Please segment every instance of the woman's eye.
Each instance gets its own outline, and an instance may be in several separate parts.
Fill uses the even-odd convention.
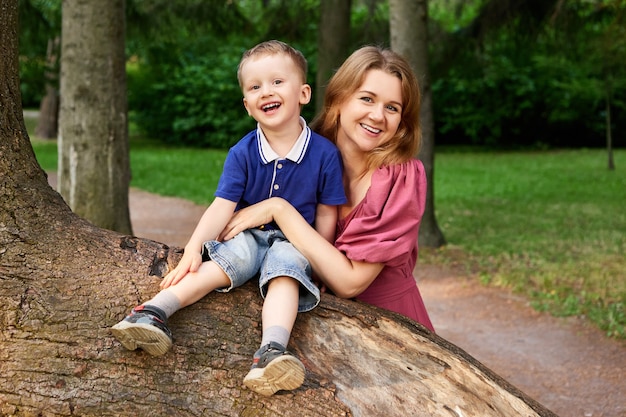
[[[391,105],[387,105],[389,106],[386,106],[388,110],[393,112],[397,112],[400,110],[395,106]]]
[[[363,96],[365,97],[361,97],[360,100],[370,103],[373,102],[373,101],[371,97]]]

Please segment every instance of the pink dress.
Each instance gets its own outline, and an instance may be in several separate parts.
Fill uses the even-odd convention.
[[[343,219],[338,222],[335,246],[352,260],[384,264],[383,270],[367,289],[355,298],[367,303],[402,314],[422,324],[433,332],[434,330],[413,275],[418,253],[418,232],[425,206],[427,184],[423,164],[418,160],[414,159],[403,164],[381,167],[374,172],[371,181],[371,185],[363,200]]]

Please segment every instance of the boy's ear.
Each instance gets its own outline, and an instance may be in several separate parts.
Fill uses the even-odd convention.
[[[242,99],[244,107],[246,110],[249,116],[251,116],[251,113],[248,107],[248,104],[246,99],[244,98]]]
[[[312,92],[311,88],[309,84],[303,84],[301,90],[300,104],[303,105],[310,103]]]

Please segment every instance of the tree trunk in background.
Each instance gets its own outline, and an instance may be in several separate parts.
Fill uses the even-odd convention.
[[[349,54],[351,0],[320,0],[320,20],[318,38],[318,66],[316,82],[315,96],[316,114],[321,111],[323,104],[326,84],[334,72],[343,62],[343,61]]]
[[[420,117],[422,132],[422,146],[419,156],[425,167],[428,184],[428,190],[425,211],[420,228],[419,239],[419,245],[431,247],[439,247],[447,243],[436,221],[434,205],[434,146],[435,138],[433,106],[428,64],[428,37],[427,33],[428,21],[428,0],[389,0],[389,6],[391,45],[392,49],[406,57],[411,64],[420,82],[421,92],[421,112]]]
[[[61,96],[58,173],[59,179],[59,190],[74,212],[100,227],[125,233],[131,233],[131,228],[128,201],[130,173],[127,115],[125,58],[125,0],[95,1],[65,0],[63,4],[61,72]]]
[[[35,131],[36,136],[43,139],[56,139],[58,131],[59,101],[59,68],[60,36],[53,39],[49,39],[46,56],[45,85],[46,94],[42,99],[40,106],[40,110]]]
[[[298,317],[289,348],[304,362],[307,372],[304,386],[296,391],[267,398],[252,393],[241,384],[260,341],[262,300],[253,281],[229,294],[214,293],[175,315],[169,323],[175,335],[173,349],[161,358],[124,350],[108,330],[128,312],[129,308],[157,293],[159,279],[180,259],[181,251],[149,240],[135,238],[99,228],[73,214],[60,195],[49,186],[30,145],[23,120],[18,77],[17,32],[17,0],[0,0],[0,149],[0,415],[13,416],[266,416],[409,416],[438,417],[463,416],[551,417],[555,415],[506,382],[460,349],[402,316],[359,303],[323,294],[321,306]]]
[[[607,88],[607,92],[605,95],[606,112],[605,119],[607,156],[608,170],[613,171],[615,170],[615,166],[613,150],[612,130],[611,109],[611,99],[612,95],[609,88]]]

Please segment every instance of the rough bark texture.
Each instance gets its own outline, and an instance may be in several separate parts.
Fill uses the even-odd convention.
[[[415,1],[411,0],[389,0],[389,7],[391,44],[392,49],[408,59],[419,79],[421,90],[421,106],[420,123],[422,131],[422,146],[419,156],[424,165],[427,174],[428,188],[425,211],[420,228],[419,241],[420,245],[431,247],[440,247],[446,243],[444,236],[436,221],[434,205],[434,148],[435,138],[434,119],[431,88],[428,65],[428,35],[427,31],[428,23],[428,0]]]
[[[324,296],[321,307],[298,318],[290,347],[303,361],[307,369],[305,385],[296,391],[267,398],[259,396],[244,388],[241,383],[260,340],[261,298],[252,282],[230,294],[213,294],[176,314],[170,323],[175,335],[174,348],[163,357],[151,357],[140,351],[126,352],[109,333],[109,328],[128,312],[129,308],[155,294],[159,278],[180,258],[180,252],[156,242],[100,229],[72,213],[59,194],[48,186],[44,173],[36,162],[24,126],[17,79],[16,0],[0,0],[0,140],[0,415],[7,416],[300,416],[549,416],[554,415],[491,372],[461,350],[403,317],[355,302]]]
[[[59,189],[73,211],[101,227],[126,233],[131,233],[128,197],[130,174],[127,115],[124,37],[125,33],[125,0],[112,0],[104,2],[80,0],[64,0],[63,5],[61,73],[61,98],[59,140]]]
[[[351,0],[320,0],[320,19],[318,39],[318,65],[315,96],[315,101],[317,113],[321,111],[323,104],[325,88],[328,81],[334,72],[341,64],[348,54],[348,49],[350,38],[350,26]]]

